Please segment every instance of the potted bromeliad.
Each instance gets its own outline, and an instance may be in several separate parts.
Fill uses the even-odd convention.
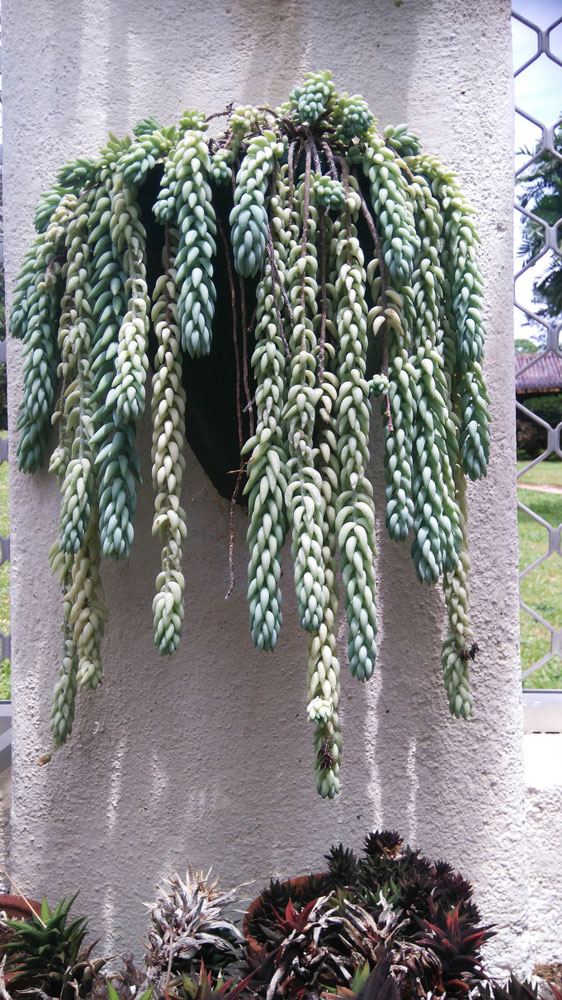
[[[150,117],[138,123],[131,138],[111,138],[98,157],[77,159],[63,167],[35,211],[36,238],[25,259],[11,310],[11,335],[23,339],[25,387],[19,422],[18,466],[31,474],[44,463],[53,422],[59,433],[49,464],[62,489],[60,526],[50,560],[63,592],[63,653],[50,722],[55,748],[71,733],[77,690],[102,683],[101,644],[107,617],[101,578],[102,557],[126,559],[133,543],[139,464],[134,434],[146,404],[148,372],[152,367],[152,474],[155,493],[154,532],[162,542],[162,563],[153,604],[155,642],[160,654],[172,654],[179,644],[184,614],[183,550],[188,522],[181,500],[187,438],[223,494],[248,504],[248,598],[252,639],[261,650],[274,649],[281,625],[281,551],[289,534],[300,622],[307,635],[308,716],[313,725],[318,792],[330,798],[338,791],[341,738],[339,719],[338,582],[347,622],[347,654],[352,675],[365,682],[372,676],[376,657],[374,495],[367,473],[371,411],[380,413],[385,439],[386,527],[395,542],[409,542],[418,577],[429,586],[443,582],[448,623],[441,656],[445,687],[452,714],[466,718],[473,711],[467,669],[477,650],[469,621],[465,478],[485,475],[489,446],[487,395],[483,379],[482,289],[472,211],[453,174],[422,149],[405,125],[380,130],[364,98],[336,92],[329,72],[311,73],[282,106],[228,109],[223,132],[215,128],[221,115],[186,112],[176,126],[164,127]]]
[[[359,996],[367,1000],[403,1000],[439,998],[486,1000],[537,1000],[537,988],[513,980],[504,988],[490,979],[484,968],[481,947],[493,932],[481,922],[470,884],[444,862],[433,862],[403,844],[398,835],[387,831],[368,834],[361,857],[341,844],[329,850],[326,873],[283,883],[272,882],[251,906],[243,922],[247,941],[224,908],[233,902],[234,892],[223,892],[209,875],[189,869],[184,880],[177,874],[168,879],[149,909],[150,915],[144,962],[136,966],[132,955],[124,956],[121,969],[110,971],[106,960],[90,958],[93,947],[85,948],[86,917],[68,919],[71,901],[63,901],[51,912],[45,903],[30,925],[11,924],[17,937],[0,966],[0,989],[4,997],[32,996],[42,1000],[134,1000],[333,1000]],[[552,1000],[560,1000],[562,993],[552,987]],[[7,991],[2,976],[7,969],[10,977]]]

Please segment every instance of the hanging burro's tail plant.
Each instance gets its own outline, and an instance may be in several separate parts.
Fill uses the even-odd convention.
[[[101,557],[128,558],[132,546],[139,469],[134,430],[144,410],[149,367],[152,375],[154,530],[162,542],[162,563],[153,604],[155,644],[166,655],[178,647],[184,614],[183,558],[189,527],[181,501],[186,436],[205,458],[197,428],[203,405],[194,401],[203,373],[228,370],[226,425],[240,459],[234,498],[248,497],[249,600],[251,638],[259,649],[273,650],[281,627],[281,552],[289,533],[300,624],[308,635],[308,717],[313,724],[318,792],[329,798],[338,791],[341,744],[339,720],[338,569],[348,630],[347,652],[352,675],[366,682],[373,673],[376,656],[375,571],[375,514],[368,470],[371,406],[381,410],[385,441],[386,526],[392,540],[409,543],[417,574],[424,584],[443,583],[449,624],[441,654],[446,692],[454,716],[472,715],[467,666],[476,649],[469,622],[465,479],[485,475],[489,449],[488,402],[482,372],[482,292],[472,211],[453,174],[421,149],[405,125],[380,130],[364,99],[336,93],[329,72],[310,73],[282,107],[229,109],[224,133],[210,139],[207,118],[187,111],[176,127],[162,128],[152,117],[138,123],[132,138],[110,140],[97,159],[78,159],[63,168],[35,211],[36,237],[17,282],[11,316],[12,335],[23,339],[25,382],[18,451],[20,469],[31,473],[43,464],[51,423],[58,425],[59,441],[49,460],[62,492],[60,530],[50,556],[63,592],[63,659],[54,699],[50,731],[58,748],[71,732],[76,691],[101,684],[100,646],[107,616],[100,575]],[[223,455],[223,473],[237,465]]]

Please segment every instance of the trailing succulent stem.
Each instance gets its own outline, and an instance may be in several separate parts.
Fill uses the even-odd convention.
[[[233,499],[245,474],[249,517],[248,605],[252,640],[260,650],[274,650],[281,626],[281,552],[289,533],[300,624],[307,633],[307,714],[314,727],[316,782],[320,794],[330,798],[338,792],[341,753],[337,567],[347,626],[347,655],[352,675],[366,682],[376,663],[375,514],[368,468],[372,397],[382,396],[387,531],[395,542],[409,541],[417,574],[427,585],[443,580],[449,622],[441,657],[450,711],[466,718],[472,711],[467,665],[476,653],[469,618],[465,478],[485,475],[489,449],[488,402],[483,376],[482,286],[472,211],[452,174],[421,148],[404,124],[381,131],[362,96],[336,93],[329,71],[311,73],[279,109],[244,107],[228,111],[224,133],[208,139],[205,117],[187,110],[176,127],[164,128],[151,118],[138,123],[133,138],[111,138],[97,159],[78,158],[58,172],[57,184],[43,196],[34,217],[37,233],[15,288],[11,332],[24,342],[24,386],[18,450],[20,469],[31,473],[43,464],[50,422],[58,422],[59,439],[50,462],[62,489],[60,531],[50,559],[63,591],[63,660],[55,691],[51,726],[55,747],[63,744],[71,731],[77,689],[101,683],[100,645],[106,620],[99,557],[128,558],[131,552],[140,469],[135,447],[136,426],[145,408],[147,372],[152,362],[152,476],[155,495],[153,530],[163,549],[153,606],[155,644],[161,654],[171,654],[179,643],[184,615],[183,550],[189,527],[181,499],[185,460],[187,374],[198,370],[191,360],[221,351],[214,336],[221,304],[217,291],[227,271],[236,368],[238,446],[242,457]]]
[[[248,598],[252,638],[257,648],[269,650],[275,647],[282,622],[280,581],[281,571],[281,552],[287,529],[286,493],[288,452],[280,416],[285,402],[286,352],[289,323],[283,296],[285,289],[291,216],[290,210],[284,207],[287,197],[287,166],[277,173],[275,192],[270,203],[271,228],[267,229],[267,257],[263,276],[257,290],[255,345],[252,362],[256,385],[255,401],[256,415],[256,432],[246,443],[244,450],[248,455],[246,492],[249,498],[248,544],[250,552]]]
[[[162,568],[156,579],[156,592],[153,603],[154,629],[154,640],[159,652],[171,654],[179,644],[184,613],[184,578],[182,570],[183,543],[187,533],[185,512],[181,506],[181,491],[184,467],[185,406],[186,398],[182,383],[182,365],[181,336],[178,321],[175,262],[177,258],[177,232],[169,229],[167,223],[164,256],[164,272],[155,285],[152,318],[158,344],[152,388],[152,415],[153,431],[152,454],[152,475],[155,494],[155,513],[153,523],[153,533],[159,535],[162,543]]]

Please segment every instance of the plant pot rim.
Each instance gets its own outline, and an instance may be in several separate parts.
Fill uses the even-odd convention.
[[[263,946],[248,930],[248,920],[252,918],[258,909],[263,894],[263,890],[249,905],[243,918],[242,927],[242,931],[246,940],[250,957],[257,958],[261,954]],[[292,877],[280,881],[281,886],[288,886],[295,888],[302,886],[309,882],[313,878],[321,878],[326,876],[326,872],[314,873]]]
[[[9,919],[16,919],[20,918],[27,919],[33,915],[40,916],[41,910],[41,903],[35,900],[27,898],[25,899],[16,894],[0,894],[0,912],[5,912]]]

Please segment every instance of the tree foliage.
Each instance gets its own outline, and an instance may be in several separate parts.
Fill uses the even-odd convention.
[[[529,168],[519,179],[525,189],[520,201],[521,206],[549,226],[553,226],[562,221],[562,127],[558,127],[554,136],[554,152],[546,151]],[[533,286],[534,299],[540,306],[536,313],[550,323],[559,319],[562,313],[562,239],[560,226],[557,232],[557,243],[561,256],[555,258],[551,261],[547,273],[536,280]],[[545,245],[545,226],[533,219],[523,216],[522,229],[522,241],[518,252],[526,265],[540,254]],[[538,142],[533,155],[540,153],[541,145]]]
[[[536,341],[529,339],[517,338],[514,343],[514,349],[516,354],[537,353],[539,346]]]

